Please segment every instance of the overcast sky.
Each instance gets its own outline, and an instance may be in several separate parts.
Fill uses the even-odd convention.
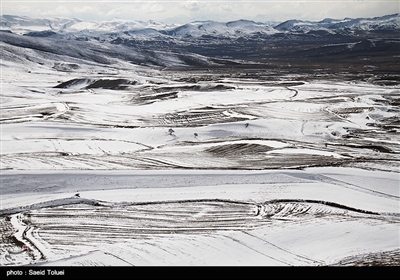
[[[82,1],[70,0],[66,1],[32,0],[27,1],[11,0],[1,0],[1,10],[2,14],[20,15],[32,17],[71,17],[86,20],[109,20],[115,18],[134,20],[154,20],[169,23],[185,23],[197,20],[212,20],[224,22],[241,19],[246,19],[263,22],[274,21],[284,21],[290,19],[297,19],[317,21],[329,18],[342,19],[346,17],[373,17],[396,13],[400,13],[400,0],[326,0],[322,1],[312,0],[299,1],[287,0],[278,1],[262,0],[225,0],[209,1],[203,0],[175,1],[171,0],[143,1],[128,0],[122,1],[106,1],[96,0]]]

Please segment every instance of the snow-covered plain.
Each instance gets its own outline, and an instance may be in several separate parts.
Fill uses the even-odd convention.
[[[1,182],[0,219],[1,227],[0,262],[2,266],[25,265],[124,265],[219,265],[304,266],[365,264],[373,261],[382,265],[398,264],[400,257],[399,131],[395,124],[399,114],[397,102],[400,92],[395,86],[380,86],[362,82],[306,79],[290,84],[292,76],[268,83],[256,80],[222,76],[208,72],[165,71],[135,65],[116,59],[109,65],[7,45],[8,54],[2,62],[1,85]],[[384,262],[375,256],[388,255],[390,261]],[[17,60],[10,54],[24,52]],[[194,77],[200,78],[197,82],[188,81]]]
[[[386,252],[395,262],[399,253],[399,212],[398,175],[392,172],[368,171],[350,168],[315,168],[303,170],[249,171],[118,171],[50,172],[27,172],[21,177],[18,172],[4,172],[3,185],[9,193],[2,198],[2,227],[4,231],[2,247],[2,265],[34,264],[39,265],[120,265],[264,265],[283,266],[345,265],[342,260],[351,258],[369,261],[361,255]],[[19,181],[30,185],[29,189],[17,189]],[[387,185],[383,190],[376,184],[381,178]],[[21,252],[22,243],[30,248]],[[10,240],[13,235],[18,242]],[[55,182],[54,187],[45,187]],[[62,182],[65,186],[56,186]]]

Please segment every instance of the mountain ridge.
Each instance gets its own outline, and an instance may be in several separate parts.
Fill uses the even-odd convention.
[[[85,35],[109,33],[137,32],[145,30],[153,30],[158,36],[191,37],[211,36],[220,37],[228,36],[237,37],[249,36],[258,33],[269,35],[279,33],[305,33],[318,31],[322,30],[334,34],[339,34],[345,32],[364,32],[382,30],[400,31],[400,13],[377,17],[367,18],[356,18],[334,19],[329,18],[319,21],[313,21],[293,19],[276,24],[257,22],[251,20],[243,19],[225,22],[221,22],[208,20],[202,21],[195,21],[180,25],[174,24],[167,24],[152,20],[145,21],[116,19],[101,21],[85,21],[74,18],[33,18],[22,16],[5,15],[1,16],[1,29],[8,30],[21,35],[29,34],[31,32],[51,31],[56,33],[78,35]]]
[[[1,17],[0,42],[4,51],[0,56],[6,60],[19,61],[29,64],[33,61],[50,64],[61,70],[57,63],[97,63],[105,65],[124,63],[170,69],[174,68],[179,69],[190,67],[198,69],[204,69],[230,67],[252,69],[269,69],[276,72],[293,72],[330,73],[338,71],[361,73],[400,73],[400,57],[399,53],[400,39],[400,13],[381,17],[337,20],[328,18],[318,22],[291,20],[274,25],[242,19],[237,21],[224,22],[208,21],[197,21],[182,25],[168,25],[154,21],[128,21],[117,19],[90,24],[76,19],[59,18],[53,21],[44,19],[40,20],[6,15]],[[29,51],[29,55],[24,55],[24,51]]]

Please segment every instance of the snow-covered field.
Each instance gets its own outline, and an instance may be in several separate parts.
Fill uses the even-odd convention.
[[[61,72],[47,67],[16,71],[12,65],[3,66],[2,107],[1,121],[2,169],[39,169],[54,170],[77,169],[112,169],[183,168],[252,169],[287,168],[341,164],[360,167],[371,166],[385,170],[398,171],[400,149],[397,124],[399,112],[397,104],[399,93],[397,88],[372,85],[366,83],[354,84],[342,82],[322,81],[302,82],[290,87],[279,82],[265,84],[258,81],[243,81],[225,78],[191,83],[180,81],[186,73],[165,73],[142,69],[141,73],[130,64],[127,70],[121,62],[119,74],[90,74],[90,70],[102,73],[108,68],[98,66],[94,69],[82,66],[80,71]]]
[[[3,172],[2,184],[7,193],[2,197],[2,265],[34,264],[39,265],[119,265],[264,265],[285,266],[344,265],[348,262],[360,260],[365,263],[373,261],[374,255],[367,258],[363,255],[385,253],[392,257],[383,265],[391,265],[399,260],[399,180],[398,173],[333,167],[329,168],[314,168],[303,170],[247,171],[126,171],[40,172]],[[19,183],[31,187],[18,189]]]
[[[398,124],[400,91],[395,86],[380,86],[363,82],[305,79],[288,76],[276,81],[268,82],[203,72],[165,71],[138,66],[117,60],[110,66],[40,52],[36,54],[20,47],[21,61],[6,59],[2,61],[1,86],[1,186],[0,217],[1,229],[0,262],[2,266],[25,265],[109,265],[113,266],[150,265],[233,265],[292,266],[400,264],[400,192],[399,163],[400,141]]]

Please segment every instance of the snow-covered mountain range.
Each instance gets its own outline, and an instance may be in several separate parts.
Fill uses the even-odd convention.
[[[380,17],[368,18],[358,18],[354,19],[348,18],[341,20],[332,19],[328,18],[318,22],[295,20],[289,20],[275,26],[276,29],[282,31],[295,31],[306,32],[318,30],[323,30],[328,31],[333,33],[344,32],[370,31],[383,30],[398,30],[400,27],[400,14],[393,14]]]
[[[319,21],[290,20],[280,23],[268,23],[256,22],[248,20],[240,20],[228,22],[204,21],[199,21],[188,23],[183,25],[171,24],[166,24],[159,22],[150,20],[146,22],[142,21],[130,20],[114,19],[106,21],[84,21],[77,19],[61,18],[43,19],[31,18],[23,16],[3,15],[1,18],[1,29],[10,31],[14,33],[31,35],[36,36],[53,36],[57,33],[58,35],[69,36],[73,35],[77,37],[83,36],[95,36],[106,33],[121,33],[127,36],[159,36],[182,37],[200,37],[204,36],[221,37],[242,37],[254,35],[269,35],[279,33],[284,33],[295,32],[306,33],[314,31],[324,31],[333,34],[350,34],[360,32],[387,31],[400,31],[400,14],[393,14],[380,17],[349,19],[351,18],[339,19],[326,19]]]
[[[30,61],[35,61],[50,54],[58,56],[67,56],[74,59],[82,59],[92,62],[109,64],[118,59],[129,63],[154,66],[195,66],[236,65],[246,63],[274,69],[296,65],[307,70],[313,68],[320,69],[322,63],[332,69],[332,63],[342,68],[343,61],[351,65],[360,65],[369,69],[386,66],[390,71],[397,68],[398,52],[400,33],[400,13],[379,17],[335,20],[337,19],[325,19],[319,22],[296,20],[291,20],[280,23],[264,22],[256,22],[248,20],[240,20],[228,22],[198,21],[182,25],[161,23],[156,21],[143,21],[114,19],[106,21],[83,21],[78,19],[64,18],[40,19],[21,16],[1,15],[0,42],[3,46],[2,58],[8,60],[26,60],[21,48],[34,50]],[[383,53],[388,59],[382,57]]]

